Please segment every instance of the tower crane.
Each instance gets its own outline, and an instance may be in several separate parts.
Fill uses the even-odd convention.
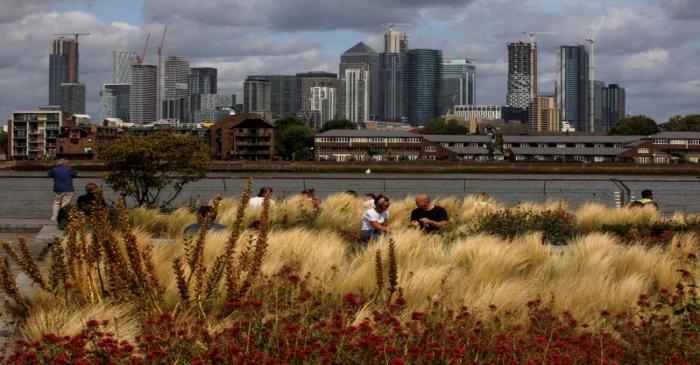
[[[78,41],[79,36],[86,36],[91,34],[89,33],[58,33],[56,34],[52,34],[55,36],[66,36],[73,35],[77,44]]]
[[[524,32],[522,33],[526,35],[529,34],[530,38],[530,42],[534,44],[536,40],[536,36],[539,35],[554,35],[559,34],[558,32],[538,31],[531,31],[529,32]]]
[[[163,30],[161,39],[160,43],[157,48],[158,61],[157,74],[157,83],[156,87],[157,99],[157,121],[160,121],[162,112],[161,98],[162,100],[161,92],[162,70],[162,57],[164,46],[165,39],[167,31],[167,24]]]
[[[146,55],[147,49],[149,42],[151,34],[150,31],[147,35],[142,52],[141,53],[138,57],[137,55],[137,63],[139,64],[143,64]]]
[[[411,24],[409,23],[388,22],[386,22],[382,24],[390,29],[389,30],[389,31],[393,31],[393,28],[396,26],[411,26]]]

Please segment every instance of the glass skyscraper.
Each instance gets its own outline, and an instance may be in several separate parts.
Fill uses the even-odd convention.
[[[49,58],[49,105],[61,105],[63,101],[61,84],[68,83],[78,83],[79,63],[79,57],[78,44],[77,40],[70,39],[63,37],[58,37],[52,41]]]
[[[190,80],[189,82],[190,73],[189,60],[185,57],[174,55],[169,55],[165,62],[164,87],[164,97],[162,105],[162,119],[169,119],[178,120],[181,122],[187,122],[189,117],[189,98],[190,94],[189,89]]]
[[[131,83],[129,109],[129,122],[137,124],[143,124],[155,122],[157,117],[157,90],[156,86],[157,80],[157,66],[153,65],[139,64],[135,64],[131,66]]]
[[[443,88],[441,112],[443,114],[453,110],[455,105],[472,105],[476,104],[476,67],[471,59],[448,59],[443,64]]]
[[[602,132],[608,132],[618,120],[624,118],[626,115],[626,89],[616,84],[611,84],[602,89]]]
[[[590,85],[589,80],[589,55],[584,45],[569,45],[559,47],[557,54],[557,63],[558,75],[556,83],[556,102],[560,109],[560,120],[569,122],[577,131],[590,131],[589,120],[590,111],[589,104]]]
[[[351,69],[361,71],[367,71],[370,77],[363,82],[367,88],[367,95],[369,103],[368,108],[368,113],[362,117],[363,121],[372,120],[376,120],[379,114],[380,95],[379,80],[379,55],[373,49],[361,41],[343,53],[340,60],[339,73],[340,78],[346,80],[346,89],[343,100],[340,101],[340,107],[344,109],[339,113],[346,116],[350,112],[346,110],[348,102],[354,105],[358,104],[354,101],[346,99],[353,96],[348,94],[347,87],[346,70]],[[357,87],[352,85],[353,92],[357,92]]]
[[[413,125],[420,126],[431,120],[440,116],[440,109],[442,97],[442,66],[443,60],[442,55],[442,51],[430,49],[411,49],[406,53],[403,85],[404,95],[403,94],[405,116],[408,122]]]
[[[201,120],[197,120],[196,116],[198,111],[202,109],[201,102],[201,95],[206,94],[216,94],[218,89],[217,80],[218,72],[216,68],[203,67],[201,68],[190,68],[190,83],[189,87],[190,97],[190,120],[196,122],[201,122]]]
[[[130,94],[131,85],[126,83],[122,84],[105,84],[100,92],[100,102],[101,106],[100,119],[103,120],[107,118],[118,118],[125,122],[129,122],[130,120],[129,112]]]

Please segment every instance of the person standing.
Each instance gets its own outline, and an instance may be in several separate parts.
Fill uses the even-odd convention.
[[[48,174],[49,177],[53,178],[53,188],[54,196],[51,220],[56,221],[58,216],[59,210],[70,203],[74,192],[73,182],[73,178],[79,177],[77,171],[70,166],[67,160],[63,159],[60,159],[57,166],[50,170]]]
[[[430,197],[424,194],[416,196],[415,200],[417,208],[412,211],[409,225],[412,226],[422,228],[420,229],[427,233],[438,233],[443,229],[447,228],[449,224],[449,220],[447,212],[444,208],[433,204]]]
[[[658,211],[659,207],[658,204],[654,201],[653,194],[654,193],[650,190],[643,190],[641,194],[643,198],[637,201],[638,205],[643,207],[649,205],[655,207]]]
[[[375,206],[366,210],[362,217],[361,222],[360,241],[367,242],[371,239],[376,239],[383,235],[387,236],[390,232],[388,225],[388,221],[389,215],[388,208],[390,204],[389,198],[379,195],[375,201]]]

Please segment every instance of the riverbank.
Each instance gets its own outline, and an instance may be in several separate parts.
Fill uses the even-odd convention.
[[[300,162],[281,161],[267,162],[252,162],[213,161],[210,172],[273,172],[284,173],[288,172],[315,173],[363,173],[368,169],[375,173],[402,173],[469,174],[473,173],[484,174],[551,174],[652,175],[667,175],[700,176],[700,165],[692,164],[662,165],[615,164],[601,163],[596,164],[566,163],[505,162],[493,163],[481,163],[434,161],[396,162],[349,162],[345,163],[308,161]],[[0,170],[29,171],[45,171],[56,163],[53,161],[12,161],[0,163]],[[104,171],[104,164],[100,162],[88,161],[75,161],[71,164],[77,169],[83,171]]]

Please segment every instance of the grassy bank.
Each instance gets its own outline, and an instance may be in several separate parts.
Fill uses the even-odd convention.
[[[142,362],[151,363],[408,363],[677,363],[699,361],[700,322],[694,285],[698,279],[698,216],[681,214],[666,218],[653,209],[613,209],[592,203],[572,212],[561,202],[506,207],[498,202],[480,203],[475,197],[443,199],[437,203],[448,210],[452,224],[443,235],[427,235],[406,226],[414,202],[409,198],[391,203],[390,212],[391,237],[360,246],[355,239],[364,205],[356,198],[337,194],[324,200],[319,209],[301,196],[255,208],[246,207],[249,191],[240,199],[215,200],[219,222],[231,228],[221,232],[201,231],[193,237],[182,237],[183,228],[196,220],[188,206],[167,214],[148,209],[120,210],[118,222],[110,222],[106,211],[98,210],[91,219],[92,229],[85,229],[85,218],[75,212],[66,237],[53,248],[49,262],[36,264],[25,257],[23,245],[2,244],[37,284],[31,291],[18,291],[6,265],[0,265],[0,282],[9,299],[4,309],[21,319],[15,336],[29,340],[16,343],[10,352],[13,360],[42,359],[109,359],[117,363]],[[645,233],[645,227],[663,227],[669,231]]]

